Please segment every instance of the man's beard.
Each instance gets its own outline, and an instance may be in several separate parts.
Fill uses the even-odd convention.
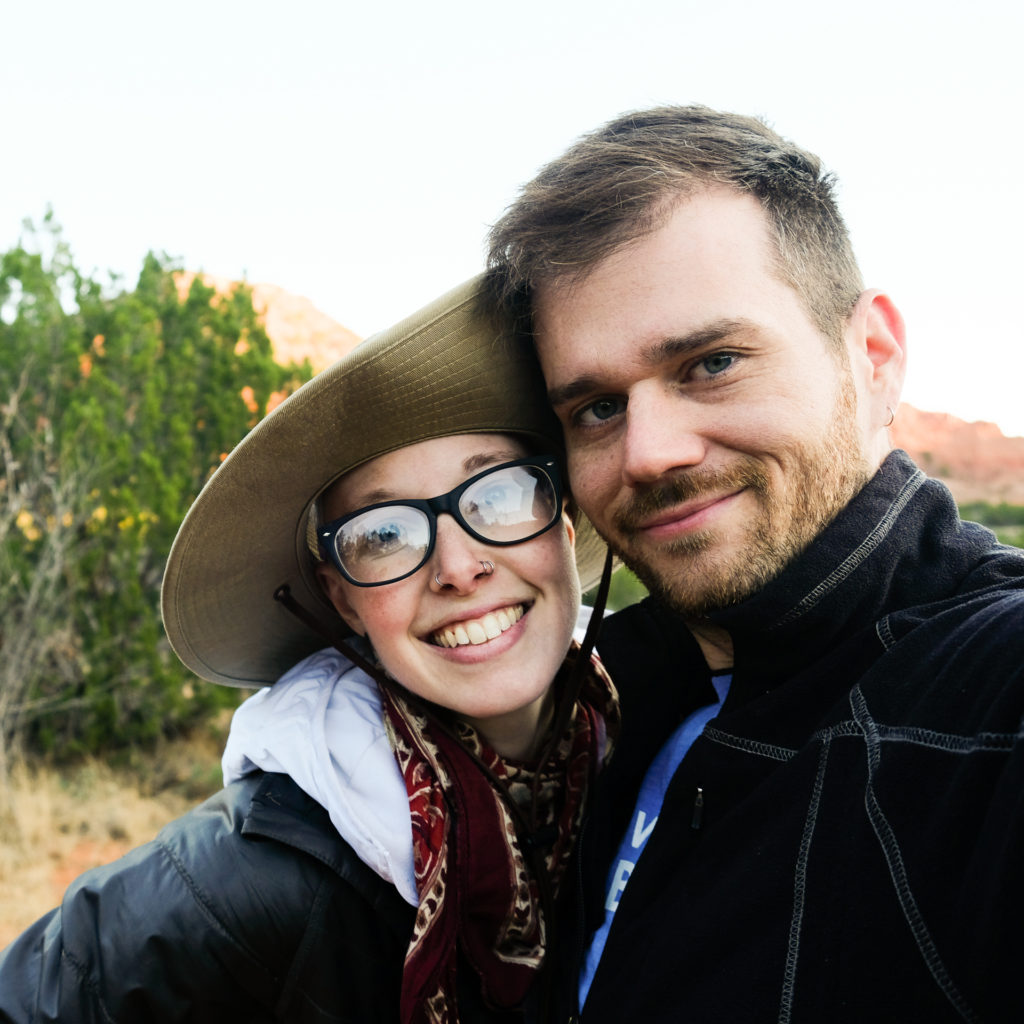
[[[829,431],[820,442],[789,448],[790,468],[782,482],[783,492],[774,486],[761,460],[742,454],[725,470],[688,470],[657,482],[638,493],[612,517],[617,537],[609,545],[655,597],[684,617],[694,619],[746,599],[781,573],[821,532],[861,488],[871,475],[855,419],[856,397],[851,376],[845,372]],[[756,506],[739,545],[716,558],[715,549],[722,541],[713,527],[658,544],[655,551],[631,543],[640,535],[639,524],[659,512],[705,496],[723,496],[744,488],[756,498]]]

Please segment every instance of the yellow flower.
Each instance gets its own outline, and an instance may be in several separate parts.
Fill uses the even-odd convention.
[[[16,524],[28,541],[33,542],[39,540],[43,535],[36,525],[34,517],[30,511],[23,509],[18,515],[15,520]]]

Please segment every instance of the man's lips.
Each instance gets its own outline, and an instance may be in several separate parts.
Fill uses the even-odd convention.
[[[497,637],[512,627],[524,615],[524,605],[520,603],[506,606],[487,612],[481,616],[457,621],[432,632],[430,636],[431,642],[438,646],[452,648],[467,645],[479,645]]]

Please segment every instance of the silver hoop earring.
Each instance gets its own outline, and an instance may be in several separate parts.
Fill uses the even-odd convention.
[[[889,413],[889,418],[887,422],[883,425],[886,429],[894,423],[895,413],[891,406],[887,405],[887,409]]]
[[[494,563],[488,560],[486,561],[481,560],[480,563],[483,568],[483,574],[490,576],[494,571]]]

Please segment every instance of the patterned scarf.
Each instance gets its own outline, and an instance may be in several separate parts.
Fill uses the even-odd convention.
[[[470,725],[458,722],[446,728],[396,687],[381,687],[389,736],[407,788],[411,815],[416,880],[420,903],[404,967],[401,997],[401,1024],[459,1024],[455,975],[458,955],[477,973],[485,1001],[494,1008],[510,1009],[520,1005],[543,959],[548,931],[542,904],[551,904],[575,843],[591,778],[608,758],[618,727],[618,699],[610,679],[594,655],[567,723],[544,765],[532,767],[501,759]],[[522,849],[515,818],[532,822],[533,845],[541,849],[543,879]],[[566,686],[576,644],[554,683],[556,696]]]

